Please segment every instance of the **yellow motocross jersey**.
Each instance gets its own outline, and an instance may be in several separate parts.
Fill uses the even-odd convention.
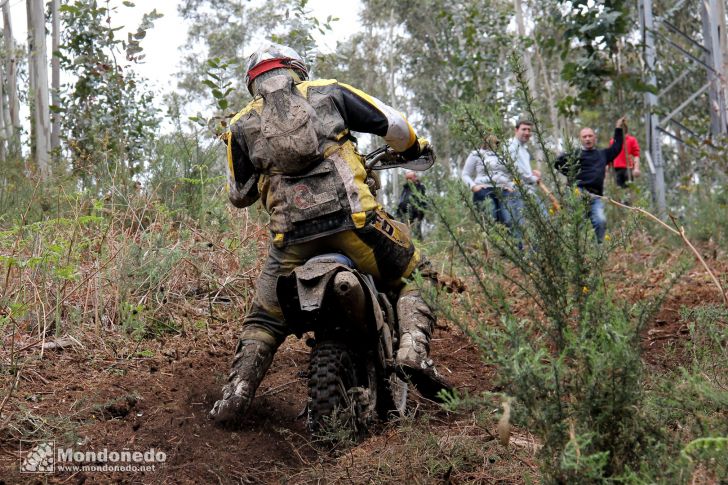
[[[348,229],[364,227],[367,215],[379,206],[367,185],[363,156],[359,154],[350,131],[369,133],[383,137],[388,145],[408,159],[416,158],[419,154],[419,145],[415,131],[403,115],[378,99],[349,85],[332,80],[302,81],[294,86],[297,92],[306,99],[316,114],[316,131],[321,149],[322,160],[302,173],[287,173],[277,170],[275,154],[266,153],[265,129],[261,127],[261,116],[266,100],[258,95],[232,119],[230,129],[225,135],[227,146],[229,199],[236,207],[247,207],[259,199],[271,218],[270,228],[277,242],[301,242]]]

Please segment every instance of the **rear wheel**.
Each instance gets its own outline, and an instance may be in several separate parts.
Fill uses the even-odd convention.
[[[356,397],[357,383],[357,374],[350,352],[346,346],[339,342],[328,341],[317,344],[312,351],[310,359],[308,421],[308,425],[312,434],[316,434],[331,440],[341,440],[347,438],[352,438],[361,431],[358,420],[360,406]]]

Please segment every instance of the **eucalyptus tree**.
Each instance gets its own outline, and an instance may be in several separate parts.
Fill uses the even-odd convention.
[[[576,129],[575,123],[610,127],[614,120],[622,115],[628,115],[632,132],[641,125],[642,97],[645,90],[654,89],[642,81],[641,40],[639,36],[638,14],[636,2],[617,0],[594,2],[590,0],[565,1],[561,0],[543,0],[538,2],[538,8],[542,14],[534,25],[534,36],[539,69],[543,71],[544,87],[549,91],[550,105],[558,107],[561,132],[567,136]]]
[[[3,96],[0,100],[3,122],[5,129],[4,138],[7,144],[7,155],[11,157],[20,158],[20,135],[21,131],[20,114],[20,108],[17,79],[18,75],[18,63],[20,58],[13,34],[10,6],[8,1],[4,1],[2,5],[3,25],[3,57],[2,66],[4,85]]]
[[[31,117],[31,150],[41,180],[46,181],[50,174],[50,119],[48,73],[44,5],[43,0],[27,0],[28,40],[30,87],[29,97]]]
[[[59,13],[60,0],[51,0],[50,4],[52,28],[51,33],[52,37],[51,84],[52,108],[53,112],[51,122],[52,122],[51,131],[51,150],[57,158],[60,154],[60,119],[58,109],[60,102],[60,61],[58,53],[60,45],[60,11]]]
[[[188,24],[187,42],[180,48],[181,54],[178,88],[183,95],[183,102],[215,107],[211,110],[206,108],[206,116],[196,115],[192,120],[209,127],[215,135],[225,128],[227,120],[250,99],[244,80],[247,57],[258,44],[266,40],[288,45],[298,51],[314,69],[317,59],[317,48],[312,34],[316,29],[323,33],[331,29],[330,24],[334,19],[330,17],[324,21],[315,18],[307,6],[307,0],[281,0],[256,3],[240,0],[183,0],[177,8],[180,15]]]
[[[351,35],[345,40],[338,43],[334,53],[317,56],[315,73],[317,77],[338,79],[344,82],[350,83],[372,95],[383,100],[391,101],[388,94],[390,86],[388,72],[388,64],[383,62],[379,51],[383,39],[371,24],[362,25],[362,30]]]
[[[384,25],[392,21],[403,33],[395,38],[382,37],[380,55],[385,59],[397,59],[393,67],[398,70],[397,78],[413,107],[421,118],[421,122],[437,145],[441,158],[448,160],[472,148],[462,146],[449,132],[449,114],[447,107],[462,102],[503,99],[510,88],[508,84],[509,72],[507,60],[512,51],[514,35],[508,28],[511,16],[511,3],[504,0],[472,0],[460,2],[451,2],[444,0],[401,1],[393,10],[384,0],[365,0],[363,12],[363,24]],[[380,36],[384,31],[380,28]]]
[[[242,68],[244,61],[244,50],[251,41],[256,28],[251,28],[256,17],[248,2],[237,0],[183,0],[178,7],[178,13],[187,23],[187,41],[181,48],[178,88],[185,96],[187,101],[198,100],[211,95],[210,90],[201,81],[208,77],[209,66],[207,61],[211,59],[225,59],[232,67],[234,74],[224,73],[232,83],[233,88],[232,97],[234,104],[241,104],[237,97],[242,95],[246,91],[242,88]]]
[[[60,65],[65,70],[73,72],[74,76],[70,84],[62,87],[60,105],[56,108],[61,118],[62,137],[71,156],[72,171],[86,189],[99,190],[103,188],[102,181],[112,177],[128,182],[144,168],[145,161],[150,158],[151,143],[159,123],[156,109],[153,104],[153,94],[145,89],[143,80],[138,78],[131,67],[121,67],[117,57],[124,55],[132,62],[140,58],[139,42],[159,15],[154,11],[144,16],[140,27],[125,43],[114,34],[123,28],[112,25],[114,11],[93,1],[76,1],[59,7],[63,26],[59,55]]]

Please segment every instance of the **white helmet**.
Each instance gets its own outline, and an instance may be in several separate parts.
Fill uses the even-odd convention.
[[[286,69],[292,69],[300,75],[302,80],[308,80],[308,72],[303,59],[298,53],[289,47],[270,42],[263,45],[252,54],[248,59],[245,80],[248,90],[252,93],[252,83],[256,77],[264,73],[272,70],[281,68]]]

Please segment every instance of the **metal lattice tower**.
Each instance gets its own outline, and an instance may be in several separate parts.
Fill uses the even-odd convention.
[[[696,40],[673,23],[672,17],[689,3],[684,0],[677,0],[659,17],[654,17],[653,0],[639,0],[640,17],[647,83],[658,87],[659,94],[647,92],[645,98],[647,109],[645,120],[648,144],[647,159],[652,178],[653,198],[661,215],[666,212],[664,165],[662,153],[663,135],[677,142],[689,146],[676,132],[676,128],[695,137],[700,136],[681,122],[680,115],[689,106],[703,103],[710,113],[709,137],[714,137],[728,134],[728,113],[726,103],[728,99],[728,47],[726,39],[726,11],[725,0],[699,0],[702,38]],[[697,71],[704,72],[704,84],[696,91],[683,93],[682,100],[677,106],[666,106],[664,95],[674,90],[685,78]],[[658,61],[669,62],[670,55],[689,61],[686,68],[670,82],[660,78],[655,67]],[[659,113],[669,113],[661,117]]]

